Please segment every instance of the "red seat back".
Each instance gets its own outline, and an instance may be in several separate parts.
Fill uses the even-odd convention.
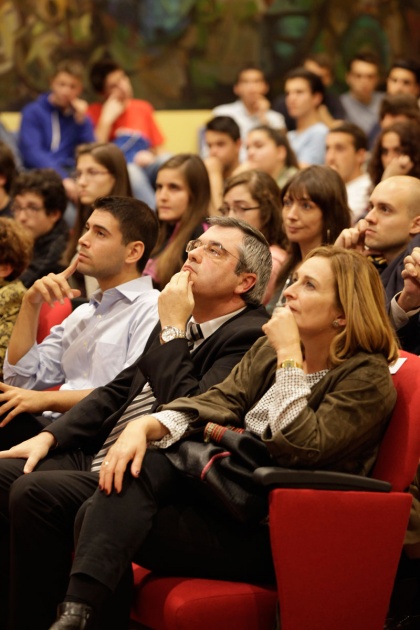
[[[41,308],[39,319],[37,335],[37,343],[40,343],[49,333],[52,327],[61,323],[72,311],[72,304],[69,298],[65,297],[62,305],[60,302],[55,302],[53,307],[46,303],[43,304]]]
[[[420,458],[420,357],[401,350],[400,355],[407,359],[393,377],[394,384],[397,390],[397,402],[390,422],[382,442],[373,472],[372,477],[390,482],[394,491],[404,491],[414,479]]]

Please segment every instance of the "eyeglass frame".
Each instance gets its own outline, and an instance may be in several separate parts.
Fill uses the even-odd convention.
[[[243,264],[243,261],[239,258],[226,249],[222,244],[215,241],[210,241],[207,243],[203,243],[200,238],[199,239],[191,240],[186,244],[185,252],[189,253],[195,249],[202,248],[210,257],[215,258],[225,258],[226,254],[231,256],[236,259],[239,263]],[[209,247],[215,247],[218,251],[218,253],[212,253]]]
[[[109,170],[88,169],[86,172],[75,171],[72,175],[72,177],[76,182],[80,180],[83,176],[87,177],[89,180],[99,175],[111,174]]]
[[[14,201],[11,205],[11,211],[13,215],[16,215],[21,212],[25,212],[33,215],[44,210],[45,212],[45,206],[38,206],[30,204],[27,206],[23,207],[18,204]]]

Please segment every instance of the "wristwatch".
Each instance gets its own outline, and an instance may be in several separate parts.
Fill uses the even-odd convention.
[[[280,364],[280,368],[296,368],[303,369],[303,365],[293,359],[286,359]]]
[[[181,338],[186,338],[186,332],[172,326],[165,326],[160,333],[160,340],[161,344],[166,343],[174,339]]]

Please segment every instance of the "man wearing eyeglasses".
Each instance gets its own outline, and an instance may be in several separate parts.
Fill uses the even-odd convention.
[[[11,209],[13,217],[31,233],[34,239],[34,245],[33,256],[30,264],[20,277],[23,284],[28,288],[38,279],[49,273],[60,273],[64,268],[60,262],[68,241],[69,233],[68,227],[63,217],[67,204],[66,193],[60,176],[52,169],[35,169],[28,172],[21,173],[15,180],[11,191],[12,201]]]
[[[5,506],[13,478],[20,487],[29,483],[31,490],[12,494],[19,503],[22,521],[12,523],[14,549],[8,550],[8,532],[0,531],[0,557],[7,553],[17,563],[25,557],[25,571],[13,572],[11,623],[15,630],[31,627],[49,627],[68,580],[68,553],[73,547],[72,523],[78,508],[97,488],[99,467],[107,465],[107,450],[117,442],[129,450],[133,445],[126,438],[125,427],[161,405],[183,395],[193,396],[222,381],[262,333],[262,325],[269,319],[265,309],[260,305],[271,270],[271,256],[267,242],[259,232],[242,221],[226,217],[211,217],[209,230],[187,245],[188,258],[180,272],[176,274],[161,293],[158,304],[160,321],[150,338],[142,356],[107,385],[97,389],[36,437],[0,454],[0,506]],[[24,521],[31,524],[31,533],[25,539],[17,533]],[[8,576],[0,572],[0,598],[6,594]],[[110,618],[100,624],[100,628],[117,627]],[[8,523],[8,509],[0,507],[4,517],[0,524]],[[38,491],[44,494],[45,500],[38,503]],[[48,517],[52,503],[55,518]],[[48,454],[58,444],[59,449]],[[25,608],[18,604],[24,600]]]

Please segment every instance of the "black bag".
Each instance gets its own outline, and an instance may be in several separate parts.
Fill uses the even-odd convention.
[[[268,515],[268,490],[253,480],[253,472],[257,467],[273,465],[273,461],[264,443],[255,435],[247,431],[233,427],[207,423],[202,437],[182,440],[166,450],[166,455],[174,467],[184,475],[203,485],[202,489],[210,490],[217,503],[230,513],[233,517],[243,523],[254,524],[262,521]]]

